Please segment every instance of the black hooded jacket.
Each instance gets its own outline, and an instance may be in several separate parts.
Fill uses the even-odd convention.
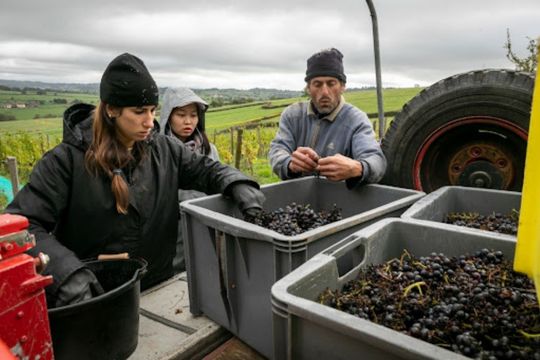
[[[231,184],[237,182],[249,182],[258,187],[256,183],[237,170],[189,150],[176,139],[163,135],[156,128],[146,143],[147,155],[141,163],[131,171],[129,185],[129,206],[127,215],[119,214],[116,210],[115,200],[111,189],[111,179],[105,175],[94,176],[86,170],[84,160],[85,153],[92,141],[92,117],[94,106],[86,104],[78,104],[68,108],[64,114],[64,125],[63,142],[45,154],[33,169],[28,183],[8,206],[6,212],[26,216],[30,223],[29,231],[36,236],[36,247],[29,251],[33,255],[42,252],[50,256],[50,262],[45,273],[53,275],[54,283],[46,289],[49,295],[55,294],[60,284],[74,271],[84,266],[80,259],[93,258],[102,253],[113,253],[128,252],[131,257],[142,257],[148,261],[148,272],[141,282],[144,288],[163,280],[172,275],[172,260],[174,256],[179,212],[178,189],[194,189],[207,193],[227,193]]]

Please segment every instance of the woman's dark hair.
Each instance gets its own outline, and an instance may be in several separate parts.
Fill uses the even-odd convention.
[[[85,165],[90,173],[95,175],[104,174],[111,178],[111,187],[116,203],[117,212],[123,214],[127,214],[129,203],[129,190],[128,185],[122,174],[122,169],[128,166],[134,166],[141,161],[145,153],[145,148],[143,142],[135,142],[134,146],[131,152],[119,141],[116,135],[117,130],[115,123],[115,118],[109,116],[106,110],[107,104],[101,101],[98,105],[94,112],[93,131],[93,139],[91,144],[85,155]],[[122,113],[122,108],[118,108],[119,112]]]

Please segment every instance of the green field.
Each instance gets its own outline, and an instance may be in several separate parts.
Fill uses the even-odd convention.
[[[51,135],[62,135],[62,120],[59,116],[58,118],[42,119],[37,119],[8,121],[4,121],[0,122],[0,133],[10,133],[27,132],[39,134],[39,133],[43,133]]]
[[[38,104],[37,107],[17,108],[0,108],[0,114],[10,115],[15,117],[16,120],[22,120],[33,119],[37,117],[44,118],[61,117],[66,108],[71,104],[77,102],[82,102],[97,103],[98,98],[96,94],[43,91],[39,93],[35,90],[31,91],[14,91],[0,90],[0,106],[7,104],[27,103],[34,102]],[[65,104],[54,103],[55,98],[65,100]]]
[[[50,102],[54,100],[59,98],[66,99],[68,103],[77,100],[84,102],[89,102],[93,103],[97,102],[98,97],[96,94],[82,93],[59,92],[49,91],[42,90],[43,94],[38,94],[38,92],[33,90],[25,91],[24,95],[21,91],[16,91],[0,90],[0,103],[8,102],[13,101],[21,102],[25,102],[33,100]]]
[[[39,132],[57,135],[62,133],[61,113],[70,105],[52,104],[47,103],[44,105],[29,109],[0,109],[0,114],[14,115],[17,119],[16,121],[0,121],[0,132]],[[221,130],[263,117],[272,116],[278,117],[284,107],[264,109],[259,101],[255,105],[209,112],[206,118],[206,127],[209,132]],[[30,94],[22,95],[18,92],[8,91],[0,91],[0,104],[7,99],[13,98],[20,102],[25,98],[33,100],[40,96],[48,102],[55,98],[65,98],[69,101],[80,100],[92,103],[97,102],[97,95],[74,93],[59,93],[47,95],[35,95]],[[385,89],[383,93],[384,111],[398,111],[405,103],[419,92],[420,88],[401,88],[399,89]],[[346,100],[366,112],[371,113],[377,112],[376,90],[364,90],[360,91],[345,92]],[[271,100],[271,104],[277,106],[291,103],[304,99],[298,98]],[[56,116],[44,119],[48,113]],[[37,114],[41,119],[33,119]]]
[[[423,88],[395,88],[391,89],[383,89],[383,106],[385,112],[395,111],[399,111],[405,103],[411,99],[420,92]],[[375,89],[368,91],[362,91],[346,92],[345,97],[348,102],[358,107],[367,113],[374,113],[378,112],[377,105],[377,98]]]

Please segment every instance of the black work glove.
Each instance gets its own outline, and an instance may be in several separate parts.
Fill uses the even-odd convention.
[[[54,305],[57,307],[78,303],[104,293],[103,289],[93,272],[87,268],[82,268],[77,270],[66,279],[60,286],[57,293],[57,299]]]
[[[231,190],[231,194],[233,198],[239,207],[242,212],[244,216],[255,216],[262,211],[262,205],[265,200],[265,196],[260,190],[250,184],[244,183],[233,184]]]

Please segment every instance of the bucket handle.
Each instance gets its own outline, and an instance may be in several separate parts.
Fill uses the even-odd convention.
[[[136,280],[139,280],[146,275],[147,271],[148,263],[144,258],[140,257],[127,258],[121,257],[122,258],[112,257],[114,258],[107,257],[103,258],[103,256],[100,260],[99,256],[97,257],[90,258],[84,259],[82,260],[83,264],[90,263],[88,262],[103,261],[122,261],[129,260],[137,262],[140,266],[135,272]]]
[[[136,270],[136,279],[139,280],[146,275],[148,271],[147,266],[148,266],[148,262],[143,258],[140,257],[132,258],[134,260],[135,260],[140,263],[141,267],[140,268]]]

